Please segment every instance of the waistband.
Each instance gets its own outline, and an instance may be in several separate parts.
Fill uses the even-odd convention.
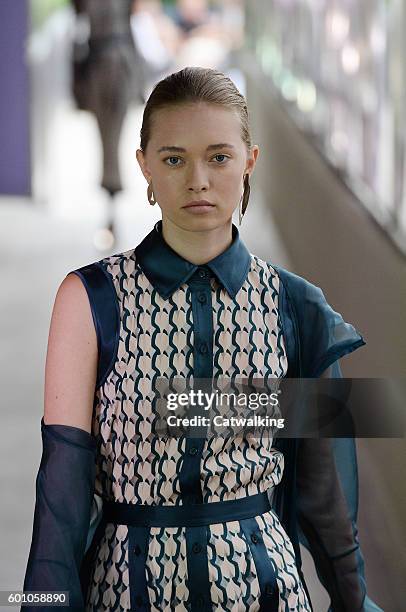
[[[103,521],[131,526],[152,527],[190,527],[206,525],[250,518],[265,513],[271,509],[271,503],[267,492],[265,492],[238,499],[225,501],[197,504],[191,504],[176,506],[156,506],[126,503],[103,500]]]

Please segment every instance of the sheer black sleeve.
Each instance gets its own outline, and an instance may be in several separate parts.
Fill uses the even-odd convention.
[[[329,438],[303,438],[298,441],[297,468],[297,516],[300,540],[309,550],[314,560],[317,573],[321,582],[328,592],[331,600],[330,612],[353,612],[358,611],[369,612],[381,610],[367,597],[364,570],[364,560],[361,552],[356,522],[358,505],[358,478],[355,440],[351,438]],[[338,361],[331,368],[331,378],[337,378],[342,376]]]
[[[43,450],[36,481],[36,497],[31,544],[24,583],[24,591],[68,591],[70,600],[68,609],[84,610],[84,601],[80,579],[80,570],[87,542],[94,489],[95,471],[96,439],[90,434],[80,428],[64,425],[46,425],[42,418],[41,427]],[[59,607],[22,606],[22,611],[32,611],[60,609]]]

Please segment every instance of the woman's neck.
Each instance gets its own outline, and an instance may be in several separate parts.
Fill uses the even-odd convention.
[[[186,230],[175,225],[167,219],[162,219],[162,235],[166,243],[178,254],[186,260],[196,265],[202,265],[208,262],[227,249],[230,245],[232,241],[232,219],[227,224],[212,230],[198,231],[192,231]]]

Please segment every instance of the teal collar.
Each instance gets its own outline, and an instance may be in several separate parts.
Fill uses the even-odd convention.
[[[162,235],[162,221],[158,221],[152,230],[135,249],[136,258],[148,279],[162,297],[166,299],[195,273],[198,268],[207,268],[214,274],[230,296],[234,298],[246,279],[251,264],[251,255],[241,240],[236,226],[232,224],[232,243],[226,250],[204,265],[199,266],[186,260],[174,251],[165,241]]]

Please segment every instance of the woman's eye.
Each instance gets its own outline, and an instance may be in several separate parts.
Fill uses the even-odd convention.
[[[229,157],[223,154],[218,154],[214,156],[217,157],[221,157],[225,159],[226,159]]]
[[[170,160],[176,160],[180,159],[179,157],[175,156],[171,156],[169,157],[164,159],[164,161],[165,163]],[[174,164],[170,163],[167,165],[170,165],[175,166],[179,164]]]

